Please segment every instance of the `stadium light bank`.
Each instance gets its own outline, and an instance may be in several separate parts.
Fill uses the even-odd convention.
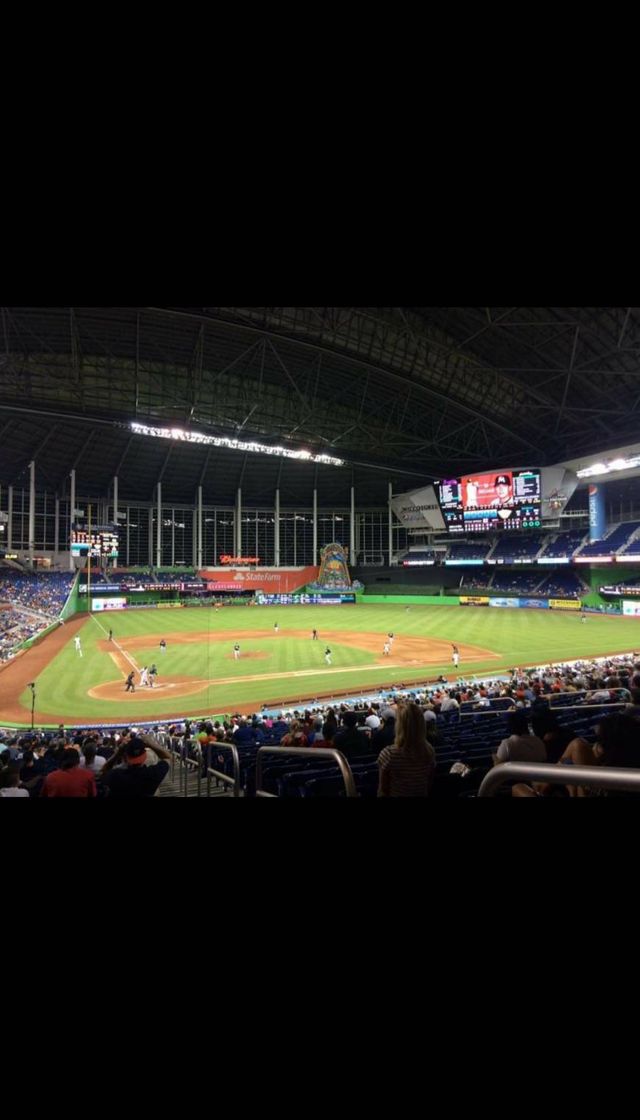
[[[207,435],[174,427],[170,428],[162,428],[131,422],[130,428],[134,434],[210,446],[274,456],[332,466],[341,467],[345,465],[344,460],[323,454],[314,454],[305,450],[293,450],[278,446],[265,445],[254,441],[245,441],[223,437]]]
[[[578,478],[585,478],[599,476],[614,472],[636,468],[640,466],[640,455],[635,455],[627,458],[619,458],[596,463],[586,468],[577,471],[576,473]]]

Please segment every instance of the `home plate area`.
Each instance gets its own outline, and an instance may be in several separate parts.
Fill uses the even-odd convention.
[[[98,700],[121,701],[124,695],[128,702],[148,701],[155,696],[160,696],[167,694],[176,699],[205,691],[211,682],[186,676],[169,676],[164,678],[152,688],[136,685],[135,692],[125,692],[125,683],[122,679],[108,682],[98,685],[88,690],[88,696]]]

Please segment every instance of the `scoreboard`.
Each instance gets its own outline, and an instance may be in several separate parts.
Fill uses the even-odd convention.
[[[452,534],[537,529],[541,528],[541,474],[539,469],[519,469],[496,472],[467,475],[434,483],[436,495],[447,531]]]
[[[113,526],[100,526],[92,527],[90,533],[87,527],[73,526],[71,534],[71,553],[73,557],[97,559],[118,558],[119,537]]]

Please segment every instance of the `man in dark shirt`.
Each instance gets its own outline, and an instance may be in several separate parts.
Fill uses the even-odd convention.
[[[110,798],[129,798],[152,797],[168,773],[171,755],[151,734],[131,735],[118,749],[102,770],[102,779]],[[155,765],[145,765],[147,748],[151,749],[160,759]],[[126,763],[124,767],[118,766],[122,762]]]
[[[350,762],[359,756],[372,754],[371,742],[367,733],[358,729],[358,715],[354,712],[348,711],[343,714],[341,728],[334,737],[332,746],[343,754]]]
[[[20,780],[22,785],[29,790],[30,796],[37,796],[40,791],[42,784],[47,773],[47,767],[42,759],[40,759],[31,749],[24,752],[20,774]]]
[[[395,720],[393,716],[389,715],[383,718],[381,727],[373,732],[371,738],[371,743],[372,753],[379,753],[383,748],[392,744],[395,738]]]
[[[272,736],[278,741],[289,731],[289,724],[283,717],[283,713],[280,713],[276,721],[273,722],[272,729]]]
[[[245,717],[241,717],[240,723],[236,728],[233,737],[236,744],[247,744],[252,742],[254,737],[253,729]]]

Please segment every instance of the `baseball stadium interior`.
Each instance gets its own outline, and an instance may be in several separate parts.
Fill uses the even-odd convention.
[[[351,308],[3,307],[0,361],[0,797],[270,799],[420,797],[433,799],[635,797],[640,784],[640,308]]]

